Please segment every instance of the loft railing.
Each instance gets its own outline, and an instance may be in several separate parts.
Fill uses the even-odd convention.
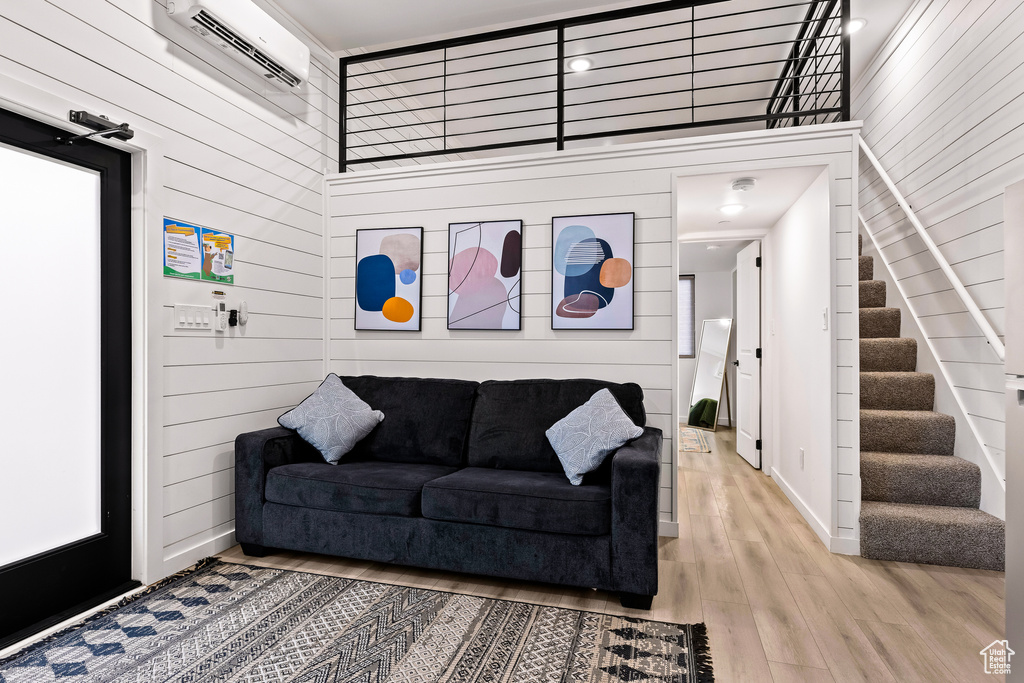
[[[841,28],[849,14],[848,0],[764,0],[753,8],[748,0],[675,0],[443,41],[346,57],[341,60],[341,171],[524,151],[559,150],[603,140],[641,140],[685,134],[696,129],[701,133],[849,120],[849,42]],[[590,67],[578,73],[569,66],[578,58],[589,60]]]

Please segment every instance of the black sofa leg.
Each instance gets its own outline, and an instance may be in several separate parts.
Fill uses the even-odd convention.
[[[246,556],[255,557],[263,557],[270,553],[273,550],[257,544],[245,543],[240,543],[242,551]]]
[[[629,609],[650,610],[653,600],[654,595],[647,595],[628,593],[620,593],[620,599],[621,605],[625,608]]]

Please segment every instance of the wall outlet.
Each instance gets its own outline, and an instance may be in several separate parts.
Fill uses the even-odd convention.
[[[801,470],[803,470],[805,465],[805,451],[802,447],[799,450],[799,465]]]

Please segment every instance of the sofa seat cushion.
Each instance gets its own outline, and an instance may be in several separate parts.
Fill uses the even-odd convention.
[[[611,488],[606,485],[572,486],[561,471],[556,473],[469,467],[449,475],[432,480],[424,485],[422,496],[422,515],[428,519],[471,523],[546,532],[580,535],[604,535],[610,533],[611,511]]]
[[[421,490],[426,482],[456,472],[456,468],[437,465],[369,461],[347,462],[343,461],[337,465],[322,463],[297,463],[272,468],[268,473],[266,483],[266,498],[269,502],[343,512],[411,516],[419,516]]]

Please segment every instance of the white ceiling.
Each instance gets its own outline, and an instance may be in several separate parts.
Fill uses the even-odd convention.
[[[750,244],[749,240],[738,241],[703,243],[679,243],[679,275],[710,272],[725,272],[732,271],[736,266],[736,256],[741,249]],[[713,249],[708,249],[708,246],[718,247]]]
[[[677,189],[679,232],[681,239],[688,232],[706,232],[718,230],[743,231],[766,231],[776,223],[823,170],[819,167],[799,167],[795,168],[764,170],[749,172],[697,176],[681,179]],[[756,182],[754,189],[743,192],[732,191],[731,186],[734,179],[751,176]],[[739,203],[746,207],[739,215],[727,216],[721,213],[720,206]]]

